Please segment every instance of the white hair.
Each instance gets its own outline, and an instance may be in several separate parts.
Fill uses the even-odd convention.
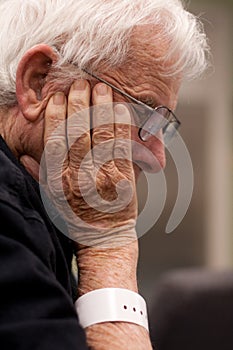
[[[0,0],[0,106],[10,106],[16,104],[15,86],[16,72],[19,61],[28,49],[37,44],[44,43],[57,49],[61,55],[57,65],[61,67],[71,62],[77,65],[80,69],[85,68],[96,70],[101,62],[105,62],[111,67],[121,66],[129,56],[130,44],[130,35],[135,27],[151,24],[156,26],[160,30],[154,31],[152,39],[156,48],[156,41],[161,42],[161,37],[169,43],[169,50],[163,60],[167,61],[175,54],[178,58],[167,73],[174,76],[181,71],[186,77],[191,78],[201,74],[207,66],[208,45],[201,23],[196,17],[185,10],[180,0],[50,0]]]

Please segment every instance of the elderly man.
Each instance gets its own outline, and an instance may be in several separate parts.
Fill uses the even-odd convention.
[[[1,322],[0,329],[1,349],[98,349],[151,349],[144,300],[138,295],[136,274],[138,247],[135,231],[137,208],[135,180],[141,170],[155,172],[165,165],[164,143],[171,125],[177,127],[179,122],[172,111],[176,106],[179,87],[184,78],[198,76],[206,67],[207,44],[202,28],[194,16],[184,10],[179,0],[88,0],[33,0],[1,0],[0,5],[0,135],[0,215],[1,221],[0,242],[1,282],[2,295],[0,311]],[[78,276],[77,295],[72,294],[71,262],[73,253],[77,256]],[[99,196],[103,199],[99,207],[95,200]],[[56,221],[61,216],[66,228]],[[133,108],[125,106],[124,102],[133,103]],[[42,188],[42,201],[38,182]],[[117,202],[118,196],[123,202]]]

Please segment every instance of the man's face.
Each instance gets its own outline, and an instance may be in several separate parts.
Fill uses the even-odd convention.
[[[126,67],[119,71],[106,74],[106,77],[109,82],[126,92],[133,97],[153,108],[163,105],[168,107],[172,110],[175,109],[180,81],[175,79],[162,77],[157,73],[153,58],[147,52],[144,56],[142,61],[136,60],[134,66]],[[141,140],[138,133],[140,125],[140,115],[139,118],[136,117],[133,123],[131,132],[133,143],[133,160],[134,162],[136,175],[142,170],[153,173],[158,171],[165,166],[165,152],[161,130],[156,136],[152,136],[145,142]],[[114,101],[118,102],[123,101],[133,103],[123,96],[113,91],[114,97]]]
[[[177,103],[178,92],[181,82],[181,77],[166,77],[160,73],[162,68],[163,72],[170,71],[170,67],[173,62],[168,63],[158,62],[158,58],[163,57],[169,49],[169,43],[162,42],[153,44],[153,32],[154,28],[148,26],[142,29],[136,29],[131,40],[131,58],[128,64],[124,64],[123,67],[114,71],[107,71],[104,77],[111,83],[128,94],[153,108],[163,105],[168,107],[169,109],[174,110]],[[158,171],[165,166],[165,152],[164,145],[162,141],[162,131],[156,135],[158,137],[150,137],[148,141],[143,142],[138,135],[138,127],[133,126],[132,129],[133,150],[133,160],[136,165],[135,170],[136,174],[140,172],[140,169],[153,173]],[[113,91],[114,97],[114,101],[118,102],[120,101],[131,102],[119,94]]]

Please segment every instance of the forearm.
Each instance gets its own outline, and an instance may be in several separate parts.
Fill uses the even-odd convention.
[[[77,255],[77,260],[79,271],[79,283],[78,290],[79,296],[96,289],[103,288],[125,288],[137,292],[137,281],[136,274],[138,255],[138,243],[135,241],[127,246],[119,248],[103,249],[99,249],[91,247],[80,249]],[[90,349],[97,350],[118,350],[122,349],[143,350],[147,350],[152,349],[148,332],[141,326],[132,323],[120,322],[110,322],[91,326],[86,329],[87,341]]]

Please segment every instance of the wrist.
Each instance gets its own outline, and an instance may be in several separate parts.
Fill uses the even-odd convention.
[[[136,276],[138,256],[138,243],[135,239],[135,241],[126,246],[115,248],[110,248],[106,249],[93,247],[79,247],[77,254],[77,261],[79,277],[78,280],[78,292],[79,296],[96,289],[105,288],[125,288],[137,292],[137,280]]]
[[[138,241],[135,241],[126,246],[118,248],[100,249],[89,247],[78,246],[77,257],[77,262],[79,274],[78,289],[79,297],[93,290],[104,288],[123,288],[138,292],[137,285],[136,273],[138,257]],[[125,349],[144,350],[152,350],[152,348],[148,332],[145,328],[133,323],[121,322],[107,322],[95,324],[85,329],[87,338],[87,343],[91,349],[100,350],[107,350],[110,348],[113,350]],[[99,339],[105,339],[104,342]]]

